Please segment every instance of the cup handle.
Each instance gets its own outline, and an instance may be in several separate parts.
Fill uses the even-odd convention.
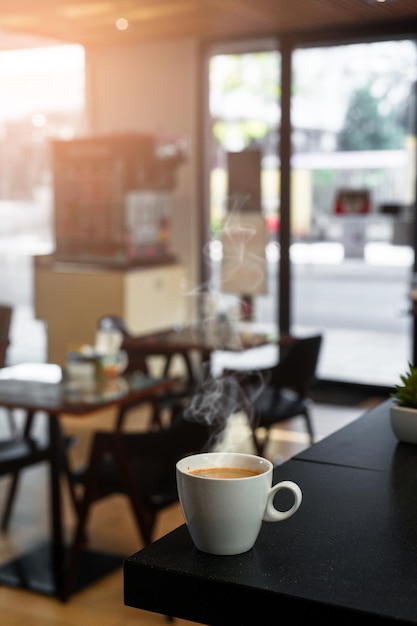
[[[295,483],[291,481],[282,481],[269,489],[263,520],[272,522],[285,520],[293,515],[297,511],[301,504],[302,500],[302,492],[299,486]],[[293,493],[294,499],[293,505],[287,511],[279,511],[274,505],[274,498],[276,493],[283,489],[288,489]]]

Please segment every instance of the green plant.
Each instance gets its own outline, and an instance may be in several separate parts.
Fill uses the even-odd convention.
[[[395,391],[390,395],[397,400],[397,404],[400,406],[412,408],[417,408],[417,367],[414,367],[410,362],[408,365],[409,369],[406,373],[400,376],[401,382],[403,383],[395,386]]]

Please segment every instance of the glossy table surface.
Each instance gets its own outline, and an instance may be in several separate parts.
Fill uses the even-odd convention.
[[[54,364],[34,363],[25,363],[0,369],[0,406],[26,408],[33,410],[43,410],[51,412],[68,413],[74,415],[87,413],[114,404],[128,403],[143,396],[154,393],[170,387],[174,384],[173,379],[163,378],[156,378],[136,372],[131,374],[108,379],[82,378],[72,379],[67,377],[64,370],[58,365]]]
[[[295,624],[410,624],[417,624],[417,446],[397,442],[390,430],[388,400],[343,429],[275,469],[274,482],[285,479],[296,480],[303,492],[303,502],[298,512],[288,520],[278,523],[264,523],[254,549],[240,556],[218,557],[203,554],[193,547],[187,528],[183,526],[126,560],[124,566],[126,605],[215,626],[237,624],[244,626],[288,619]]]
[[[236,325],[228,323],[221,323],[216,321],[193,325],[173,327],[157,333],[126,339],[123,344],[125,348],[132,348],[136,346],[151,353],[163,353],[179,351],[195,350],[205,354],[218,350],[237,352],[259,347],[271,343],[284,343],[285,337],[279,340],[277,336],[258,331],[251,323],[240,323]]]

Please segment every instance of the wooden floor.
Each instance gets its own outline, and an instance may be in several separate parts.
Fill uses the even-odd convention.
[[[123,589],[122,568],[71,598],[65,605],[55,599],[24,591],[0,586],[0,623],[5,626],[144,626],[168,624],[166,618],[160,615],[125,607],[123,603]],[[0,563],[48,538],[47,513],[47,484],[46,467],[27,470],[23,478],[10,529],[0,540]],[[89,528],[90,547],[128,556],[141,549],[142,545],[134,524],[127,502],[121,495],[96,504],[91,517]],[[369,403],[354,407],[346,407],[316,404],[313,409],[313,418],[318,440],[360,416],[368,407],[379,401],[371,399]],[[291,426],[277,430],[265,454],[279,464],[308,446],[308,442],[300,424],[292,422]],[[89,439],[92,430],[97,427],[113,427],[114,414],[108,411],[89,418],[64,418],[65,430],[77,435],[80,441],[72,453],[74,462],[80,462],[88,451]],[[243,416],[236,415],[221,446],[244,451],[252,451],[249,435]],[[183,523],[179,505],[175,505],[160,515],[157,531],[158,538]],[[127,428],[147,427],[148,413],[143,409],[131,415]],[[74,520],[65,489],[65,524],[66,534],[69,539],[74,524]],[[0,413],[0,436],[4,436],[8,429],[7,417]],[[0,480],[0,508],[3,504],[7,478]],[[38,415],[36,427],[41,436],[44,430],[44,416]],[[178,619],[174,622],[179,626],[192,623]],[[22,418],[17,412],[17,421]]]

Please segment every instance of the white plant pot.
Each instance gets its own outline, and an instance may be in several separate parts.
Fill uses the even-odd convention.
[[[390,417],[392,430],[398,439],[403,442],[417,444],[417,409],[393,405],[390,409]]]

